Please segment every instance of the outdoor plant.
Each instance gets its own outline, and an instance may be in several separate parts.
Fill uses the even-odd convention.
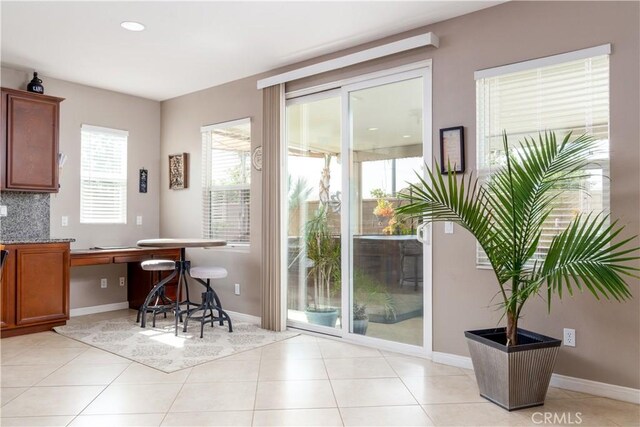
[[[354,307],[359,307],[366,314],[366,306],[372,306],[383,310],[386,319],[396,319],[396,307],[395,302],[391,294],[389,293],[385,284],[364,272],[360,268],[355,268],[353,272],[354,292]],[[354,319],[356,319],[354,311]]]
[[[369,319],[366,313],[366,305],[361,305],[356,302],[354,302],[353,307],[353,320],[365,320]]]
[[[389,218],[394,215],[394,211],[393,204],[387,200],[387,196],[382,189],[375,189],[371,191],[371,195],[377,200],[377,204],[373,211],[374,215],[379,218]]]
[[[488,257],[498,283],[502,309],[507,320],[506,345],[518,345],[518,323],[524,306],[530,297],[545,292],[549,311],[553,293],[561,299],[565,291],[572,295],[575,289],[582,291],[585,287],[598,299],[602,297],[623,301],[631,296],[625,276],[637,277],[638,268],[628,263],[640,259],[637,255],[638,248],[630,243],[635,237],[619,238],[624,227],[609,219],[607,213],[578,214],[566,228],[553,237],[547,253],[542,258],[538,251],[545,221],[553,211],[553,200],[566,191],[585,190],[580,188],[581,176],[589,161],[590,153],[597,149],[597,143],[592,137],[584,135],[573,139],[569,133],[560,142],[552,132],[539,135],[538,140],[526,138],[515,148],[509,146],[506,133],[502,136],[506,159],[504,165],[482,184],[470,174],[466,179],[457,177],[449,164],[447,177],[443,177],[438,164],[434,171],[427,166],[427,180],[419,176],[420,182],[411,186],[411,196],[401,195],[410,202],[396,209],[401,214],[423,218],[425,222],[452,221],[471,232]]]
[[[308,309],[313,311],[334,310],[330,305],[332,288],[339,286],[341,277],[340,269],[341,249],[340,240],[333,235],[330,229],[327,216],[327,208],[322,205],[316,212],[313,218],[308,221],[305,228],[306,252],[307,258],[312,261],[312,265],[309,270],[309,276],[313,277],[314,285],[313,302]]]

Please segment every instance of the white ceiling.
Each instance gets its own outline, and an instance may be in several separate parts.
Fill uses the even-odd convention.
[[[3,64],[11,67],[37,71],[43,75],[158,100],[163,100],[256,74],[415,28],[492,6],[501,1],[335,2],[158,2],[154,1],[126,2],[50,2],[1,1],[1,59]],[[136,33],[120,28],[121,21],[137,21],[146,25],[146,31]]]
[[[409,156],[403,148],[412,147],[421,152],[422,136],[423,98],[422,79],[416,78],[359,90],[350,93],[350,102],[353,140],[352,149],[360,153],[368,152],[367,159],[378,158],[396,158]],[[304,103],[297,103],[287,108],[287,134],[289,147],[313,155],[319,153],[341,153],[341,102],[340,93],[328,98]]]

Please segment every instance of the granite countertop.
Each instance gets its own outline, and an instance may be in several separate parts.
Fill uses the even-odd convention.
[[[75,239],[71,238],[62,238],[58,239],[54,238],[50,238],[46,239],[16,239],[10,240],[0,239],[0,244],[10,245],[11,244],[37,244],[56,243],[60,243],[75,242]]]

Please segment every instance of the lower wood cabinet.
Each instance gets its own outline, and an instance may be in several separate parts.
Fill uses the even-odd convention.
[[[69,280],[70,250],[69,243],[39,243],[35,244],[7,245],[2,247],[10,252],[2,273],[2,312],[0,324],[2,337],[47,330],[54,326],[65,324],[69,317]]]

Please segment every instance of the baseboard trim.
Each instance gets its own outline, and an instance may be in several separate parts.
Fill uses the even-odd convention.
[[[627,402],[636,404],[640,404],[640,389],[637,389],[568,376],[554,373],[550,382],[551,386],[564,389]],[[440,352],[433,352],[433,361],[437,363],[473,370],[473,366],[470,357]]]
[[[550,385],[556,387],[569,390],[586,393],[599,396],[632,403],[636,404],[640,404],[640,389],[638,389],[605,383],[579,378],[562,375],[553,373],[551,380]]]
[[[129,308],[129,303],[126,301],[122,302],[86,307],[76,308],[70,310],[70,317],[75,317],[85,315],[118,310],[125,309]]]
[[[246,322],[248,323],[260,325],[261,323],[261,317],[251,315],[243,313],[236,312],[228,310],[225,309],[225,312],[231,317],[232,321],[237,321]]]
[[[432,354],[432,361],[438,363],[461,368],[473,370],[472,362],[470,357],[462,356],[448,353],[436,352],[434,351]]]

